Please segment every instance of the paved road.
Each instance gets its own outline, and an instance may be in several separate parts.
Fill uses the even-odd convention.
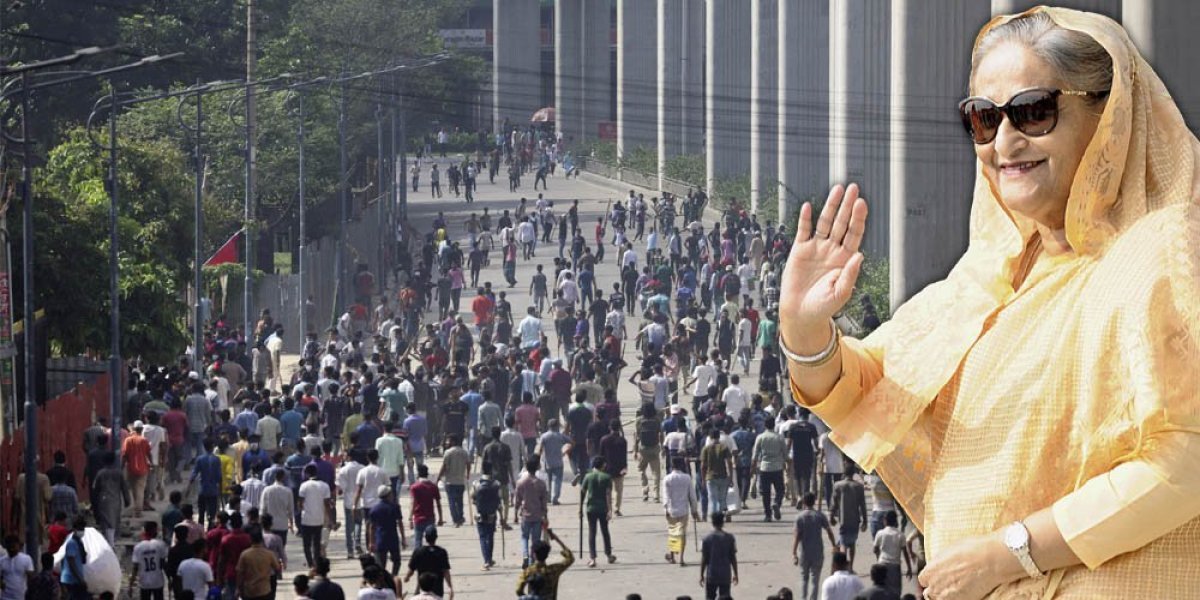
[[[642,502],[636,464],[631,460],[631,472],[626,478],[624,516],[615,518],[611,526],[617,563],[590,569],[585,566],[586,556],[577,556],[577,563],[561,578],[559,598],[570,600],[592,600],[624,598],[626,593],[639,592],[645,598],[672,598],[687,594],[702,599],[704,590],[699,585],[699,557],[690,535],[687,550],[688,568],[665,563],[665,523],[660,505]],[[786,585],[799,594],[799,571],[791,562],[791,520],[798,511],[785,507],[783,522],[762,523],[761,503],[751,499],[751,507],[726,528],[738,538],[741,582],[734,590],[734,598],[762,599]],[[481,558],[475,529],[469,526],[440,528],[440,542],[450,553],[457,599],[512,598],[521,561],[519,530],[507,532],[507,552],[501,555],[499,538],[496,549],[497,569],[481,573]],[[522,195],[533,202],[538,194],[532,190],[532,177],[526,177],[518,193],[508,193],[506,180],[490,184],[482,177],[473,204],[468,204],[449,193],[442,165],[443,198],[430,199],[426,167],[419,193],[410,193],[409,216],[419,231],[427,231],[437,211],[444,211],[456,240],[467,238],[462,224],[472,211],[481,212],[485,206],[497,218],[504,209],[514,209]],[[556,214],[562,214],[575,198],[580,201],[580,222],[587,238],[608,201],[625,197],[628,187],[606,187],[584,180],[564,181],[561,176],[551,178],[545,196],[555,203]],[[553,245],[538,248],[534,261],[518,262],[516,288],[506,288],[496,253],[482,278],[507,291],[518,319],[530,302],[527,285],[537,263],[544,262],[552,274],[552,260],[557,254],[557,237]],[[579,554],[578,488],[567,487],[562,494],[562,506],[551,507],[551,527]],[[350,592],[358,590],[360,571],[357,562],[346,561],[342,533],[336,532],[328,545],[336,580]],[[610,289],[618,274],[611,247],[597,270],[598,289]],[[638,394],[634,386],[622,380],[618,393],[627,419],[636,407]],[[870,543],[860,536],[857,571],[867,573],[871,559]],[[289,562],[293,567],[304,564],[299,542],[289,544]],[[461,307],[466,318],[473,293],[468,289]],[[626,362],[638,364],[632,344],[627,349]],[[747,389],[757,390],[755,361]],[[408,492],[402,493],[402,509],[409,514]],[[698,531],[702,538],[712,527],[702,522]],[[629,318],[632,332],[641,319]],[[430,462],[431,472],[436,473],[439,460]],[[298,571],[290,568],[287,580]]]

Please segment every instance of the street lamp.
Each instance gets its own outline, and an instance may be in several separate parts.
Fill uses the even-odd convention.
[[[25,516],[26,548],[29,555],[37,555],[40,533],[36,455],[37,437],[34,350],[33,346],[35,313],[33,260],[35,252],[32,197],[32,143],[30,117],[30,98],[33,91],[139,68],[177,55],[167,57],[153,56],[131,63],[97,71],[81,72],[45,71],[50,68],[73,63],[85,57],[100,54],[110,49],[92,47],[61,57],[14,67],[0,67],[0,75],[9,74],[19,75],[20,87],[14,90],[10,84],[0,98],[1,104],[13,94],[20,92],[21,134],[17,140],[5,133],[6,139],[22,146],[22,195],[23,249],[22,264],[23,276],[24,348],[25,404],[24,408],[25,444],[24,460],[25,474]],[[119,336],[113,340],[115,350],[110,364],[113,382],[114,426],[119,416],[119,387],[122,374],[119,356]],[[30,80],[34,74],[67,74],[67,77],[35,84]],[[114,323],[119,324],[118,305],[114,304]],[[110,258],[116,250],[115,243],[110,250]]]

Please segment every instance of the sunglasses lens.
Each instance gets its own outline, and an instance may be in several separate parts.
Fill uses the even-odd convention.
[[[1004,115],[994,103],[981,99],[971,99],[964,102],[960,107],[960,114],[964,127],[975,143],[980,144],[989,143],[994,137]]]
[[[1018,94],[1010,100],[1008,114],[1015,128],[1025,134],[1033,136],[1046,135],[1053,130],[1057,122],[1057,99],[1050,92],[1038,90]]]

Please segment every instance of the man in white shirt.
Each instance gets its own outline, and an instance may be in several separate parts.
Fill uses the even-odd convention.
[[[540,319],[535,316],[535,308],[531,306],[527,308],[527,315],[518,325],[518,332],[520,336],[522,349],[527,350],[536,346],[540,341],[542,330],[542,324]]]
[[[4,588],[0,596],[4,600],[24,600],[29,578],[35,574],[35,567],[29,555],[21,551],[22,544],[18,536],[9,533],[4,540],[5,554],[0,557],[0,579],[3,583]]]
[[[357,487],[357,476],[364,466],[361,462],[359,451],[352,451],[336,473],[336,485],[343,498],[343,518],[346,525],[345,535],[347,556],[349,561],[362,554],[362,517],[360,512],[355,508],[354,504]]]
[[[831,440],[828,432],[820,435],[818,443],[818,458],[824,463],[824,473],[822,483],[823,498],[825,505],[831,506],[833,485],[841,479],[845,469],[842,452]]]
[[[821,599],[826,600],[853,600],[857,594],[864,589],[864,585],[857,575],[850,571],[849,564],[846,554],[842,552],[834,552],[832,556],[832,574],[823,582],[821,590]]]
[[[638,255],[631,243],[627,243],[625,251],[622,256],[621,263],[622,270],[626,266],[631,266],[636,268],[638,259]]]
[[[717,372],[716,363],[720,354],[714,350],[711,358],[707,363],[699,364],[694,368],[691,376],[693,384],[692,393],[694,397],[693,404],[693,410],[708,399],[707,396],[709,387],[715,384]]]
[[[183,590],[192,592],[194,598],[207,598],[208,590],[214,580],[212,568],[204,557],[185,559],[178,567],[178,576],[180,580],[180,586]]]
[[[559,285],[558,289],[562,294],[562,298],[573,305],[579,302],[579,298],[580,294],[578,286],[572,275],[567,275]]]
[[[528,218],[524,218],[517,228],[517,232],[518,240],[522,247],[524,260],[528,260],[534,256],[534,251],[536,243],[536,232],[533,224]]]
[[[740,386],[740,377],[735,374],[730,376],[730,384],[725,390],[721,398],[726,408],[725,413],[736,421],[740,417],[742,410],[748,407],[748,394]]]
[[[307,565],[311,568],[316,564],[316,558],[323,556],[321,540],[323,530],[327,524],[331,526],[336,525],[333,497],[328,484],[318,479],[316,465],[310,464],[303,469],[306,479],[301,485],[298,492],[301,514],[301,535]]]
[[[386,472],[378,466],[379,452],[372,448],[367,453],[368,465],[358,472],[356,479],[356,491],[354,507],[367,512],[379,502],[378,491],[380,486],[391,485],[391,481]]]
[[[663,504],[668,525],[668,551],[666,559],[673,564],[677,553],[681,567],[686,565],[684,558],[684,551],[686,544],[688,519],[689,513],[694,521],[699,519],[695,489],[692,478],[688,475],[685,458],[676,458],[671,462],[670,472],[662,481],[662,490]]]
[[[142,540],[135,545],[132,554],[132,569],[129,580],[132,589],[135,578],[138,582],[138,587],[143,596],[162,598],[166,582],[164,574],[164,569],[168,554],[168,547],[158,534],[158,523],[154,521],[145,521],[143,528]]]
[[[898,517],[896,511],[888,511],[884,516],[885,526],[874,535],[873,547],[878,563],[884,565],[887,570],[887,574],[885,587],[898,596],[901,592],[902,578],[900,562],[902,556],[907,567],[910,576],[912,572],[912,564],[903,534],[898,530]]]
[[[287,474],[286,469],[280,467],[272,472],[274,481],[262,491],[260,499],[260,514],[271,515],[275,529],[271,531],[279,536],[282,542],[286,545],[288,532],[294,530],[294,501],[292,489],[285,482]]]
[[[241,482],[242,492],[240,508],[244,516],[251,508],[259,508],[261,513],[261,500],[262,494],[266,487],[265,483],[260,479],[261,473],[256,470],[248,474],[247,478]]]
[[[158,425],[159,419],[159,414],[153,411],[147,411],[148,423],[144,425],[142,435],[150,443],[150,463],[151,469],[144,499],[133,499],[136,501],[144,501],[145,507],[150,507],[150,500],[157,496],[158,501],[165,497],[163,482],[164,477],[163,462],[167,450],[166,439],[166,429]]]

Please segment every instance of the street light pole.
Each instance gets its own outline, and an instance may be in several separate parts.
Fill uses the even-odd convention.
[[[298,173],[299,233],[299,255],[298,259],[300,307],[299,320],[301,341],[308,334],[308,330],[306,271],[307,264],[306,253],[306,210],[305,187],[305,145],[304,96],[302,91],[297,94],[298,118]]]
[[[119,435],[115,435],[123,423],[121,396],[124,373],[121,350],[119,278],[118,227],[118,197],[119,189],[117,177],[118,170],[117,127],[117,96],[115,83],[110,82],[109,147],[109,179],[108,183],[110,199],[109,218],[110,316],[110,386],[112,413],[112,444],[114,452],[119,456],[120,448]],[[143,499],[135,499],[139,506]]]
[[[339,188],[339,202],[340,206],[339,221],[339,241],[336,254],[338,272],[336,280],[338,302],[335,302],[335,313],[332,320],[335,324],[342,314],[348,307],[348,285],[346,267],[346,229],[349,218],[349,202],[346,148],[346,116],[345,112],[346,92],[346,84],[343,80],[340,85],[340,92],[338,102]]]
[[[195,292],[195,303],[193,307],[193,336],[192,369],[198,372],[202,369],[203,335],[203,291],[202,268],[204,260],[203,256],[202,239],[204,229],[202,204],[205,164],[202,154],[203,98],[204,88],[196,88],[194,95],[196,102],[194,127],[188,124],[183,115],[183,109],[188,95],[181,95],[177,111],[177,117],[182,127],[193,133],[193,164],[195,180],[194,195],[194,255],[193,284]]]
[[[29,71],[21,73],[21,107],[23,159],[22,166],[22,213],[23,231],[22,235],[23,251],[22,259],[23,279],[23,342],[25,357],[23,364],[25,386],[24,425],[25,430],[24,457],[25,474],[23,507],[25,519],[26,551],[31,556],[39,556],[40,530],[39,489],[37,485],[37,471],[36,461],[37,445],[34,336],[35,323],[34,276],[34,235],[32,193],[32,145],[29,108],[30,90]]]

